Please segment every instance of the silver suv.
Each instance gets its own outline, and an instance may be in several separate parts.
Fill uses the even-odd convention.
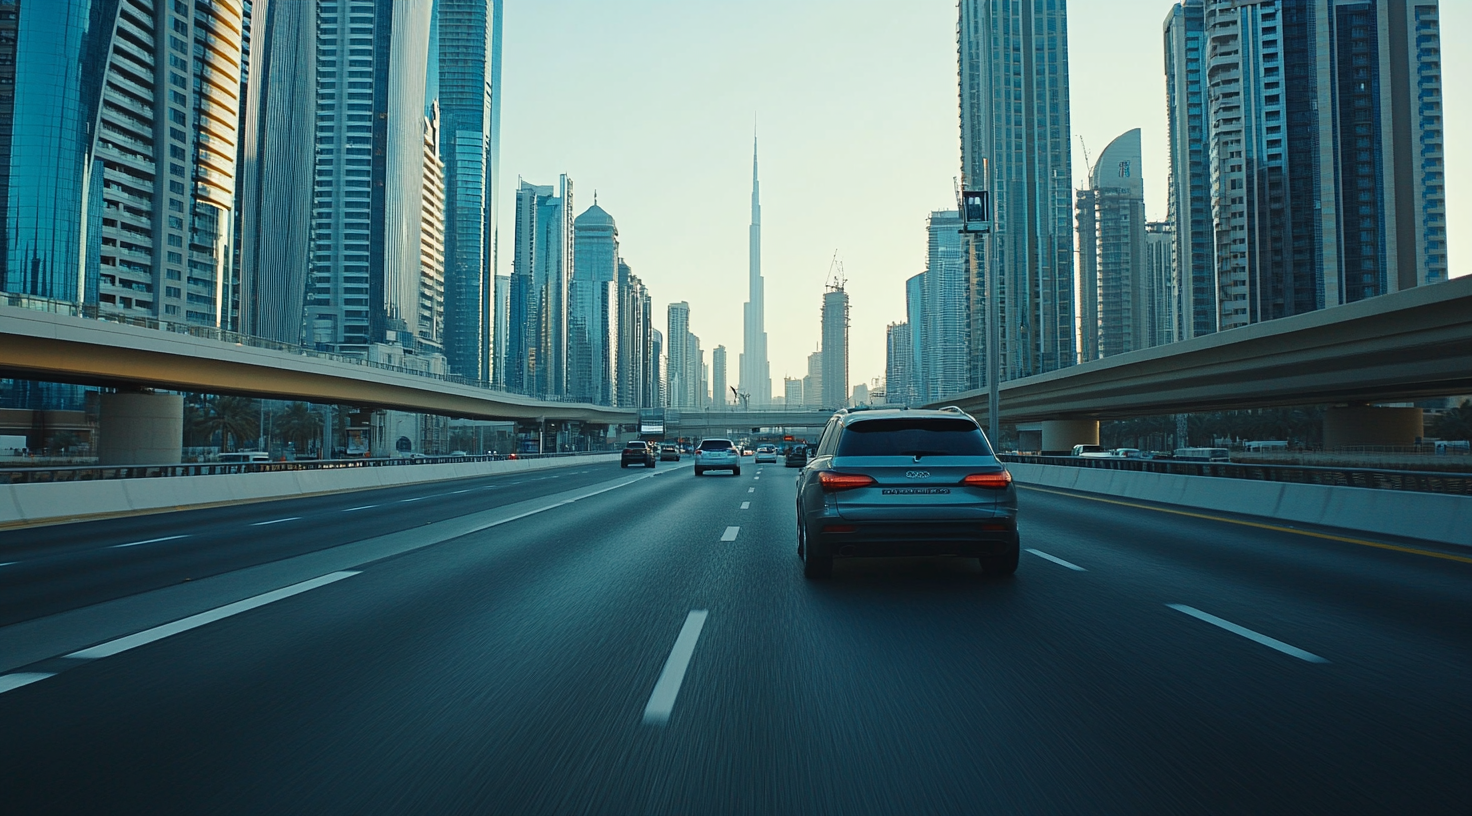
[[[883,556],[958,556],[978,558],[985,573],[1012,575],[1018,566],[1019,542],[1016,520],[1016,493],[1010,474],[996,456],[976,420],[955,407],[936,410],[841,410],[828,421],[811,462],[797,475],[797,514],[798,551],[807,578],[828,578],[834,557]]]
[[[719,438],[706,438],[701,441],[695,451],[694,474],[699,477],[709,470],[729,470],[736,476],[740,475],[740,452],[731,440]]]

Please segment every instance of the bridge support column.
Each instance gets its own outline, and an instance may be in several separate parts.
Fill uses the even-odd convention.
[[[178,394],[159,394],[147,392],[121,392],[100,395],[98,460],[100,465],[129,465],[180,464],[182,455],[183,415],[183,396]]]
[[[1099,421],[1091,419],[1072,419],[1070,420],[1046,420],[1041,423],[1041,451],[1043,455],[1066,455],[1071,453],[1074,446],[1080,444],[1099,444]]]
[[[1329,408],[1324,415],[1324,448],[1328,450],[1360,446],[1413,446],[1424,434],[1424,418],[1422,409],[1415,407],[1385,407],[1354,406],[1342,408]]]

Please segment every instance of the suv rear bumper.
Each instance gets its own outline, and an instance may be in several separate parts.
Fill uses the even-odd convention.
[[[853,557],[955,556],[970,557],[987,557],[1008,554],[1020,545],[1015,516],[1001,516],[985,522],[967,521],[882,521],[860,522],[818,514],[807,518],[807,540],[817,554],[838,558]]]

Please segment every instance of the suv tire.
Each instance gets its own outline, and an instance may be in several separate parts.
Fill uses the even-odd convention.
[[[704,470],[698,466],[694,468],[694,474],[698,477],[704,475]]]
[[[980,559],[981,566],[985,574],[998,577],[1004,577],[1014,575],[1019,565],[1020,543],[1013,547],[1010,553]]]
[[[739,477],[741,472],[740,467],[735,467],[737,468],[733,468],[733,475]]]
[[[814,554],[807,541],[807,536],[804,530],[802,537],[803,549],[803,567],[804,577],[811,580],[827,579],[831,577],[832,572],[833,560],[831,556],[819,556]]]

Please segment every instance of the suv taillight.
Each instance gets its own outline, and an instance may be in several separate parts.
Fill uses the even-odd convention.
[[[841,473],[828,471],[820,471],[819,476],[820,484],[823,490],[833,492],[854,489],[871,485],[876,482],[872,477],[862,474]]]
[[[962,480],[962,484],[966,486],[996,489],[1002,489],[1008,487],[1012,481],[1009,471],[1003,470],[999,472],[979,473],[968,475]]]

